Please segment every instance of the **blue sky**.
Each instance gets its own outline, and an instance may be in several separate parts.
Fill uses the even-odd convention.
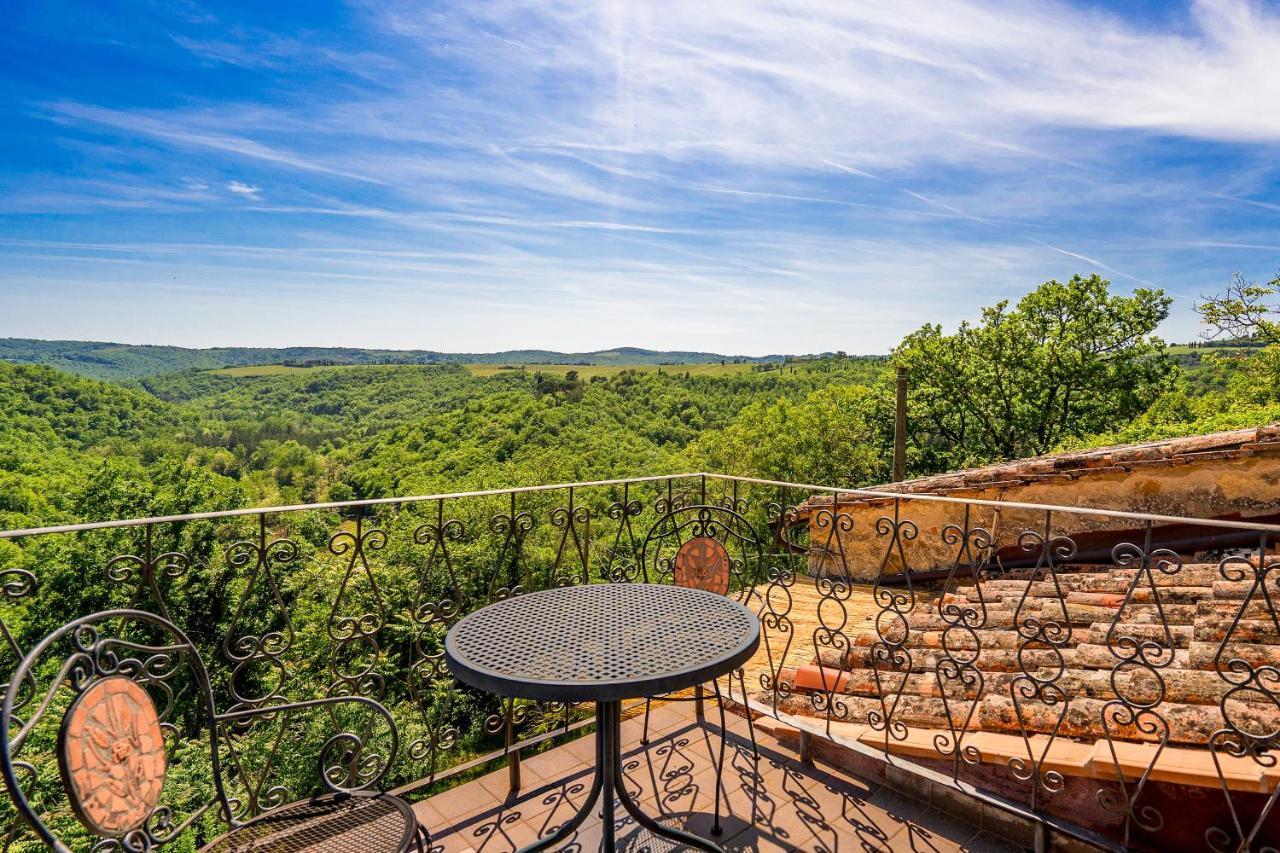
[[[1046,279],[1099,271],[1120,290],[1158,285],[1177,298],[1163,335],[1181,341],[1196,336],[1194,298],[1222,287],[1234,272],[1268,280],[1280,265],[1280,5],[1233,0],[1175,3],[880,2],[621,0],[204,3],[18,0],[0,18],[0,335],[189,345],[353,345],[475,351],[532,346],[571,350],[627,345],[755,354],[831,350],[883,352],[926,320],[951,326]]]

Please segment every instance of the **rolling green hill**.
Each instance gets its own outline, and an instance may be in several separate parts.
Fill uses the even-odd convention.
[[[748,363],[783,360],[784,356],[730,356],[707,352],[661,351],[627,347],[591,352],[569,353],[544,350],[516,350],[488,353],[451,353],[427,350],[392,350],[338,347],[295,347],[273,348],[228,347],[201,349],[154,345],[136,345],[89,341],[52,341],[18,338],[0,338],[0,361],[51,366],[68,373],[108,380],[135,379],[184,371],[256,366],[302,367],[383,364],[420,364],[453,363],[469,364],[648,365],[707,364],[738,361]]]

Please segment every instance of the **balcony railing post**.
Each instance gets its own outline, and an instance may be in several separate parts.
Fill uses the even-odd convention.
[[[508,700],[504,725],[505,739],[505,747],[507,754],[509,789],[513,795],[521,790],[521,752],[519,747],[512,747],[515,741],[513,716],[514,700]]]

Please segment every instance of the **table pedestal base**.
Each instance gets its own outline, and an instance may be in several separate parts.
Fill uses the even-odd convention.
[[[569,821],[551,835],[523,848],[519,853],[529,853],[551,849],[562,842],[589,817],[598,800],[602,805],[603,817],[602,823],[603,835],[601,850],[611,853],[616,850],[614,820],[615,798],[639,825],[653,834],[710,853],[723,853],[722,848],[692,833],[662,825],[644,813],[626,791],[620,765],[621,747],[620,736],[621,704],[618,700],[596,703],[596,766],[591,788],[584,803]]]

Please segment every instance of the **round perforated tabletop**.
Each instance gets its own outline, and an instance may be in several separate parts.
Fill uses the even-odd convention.
[[[614,701],[685,689],[736,669],[753,655],[761,641],[758,617],[742,604],[712,592],[664,585],[615,583],[564,587],[520,595],[487,606],[463,618],[447,634],[444,653],[451,670],[462,683],[503,696],[560,701]]]

